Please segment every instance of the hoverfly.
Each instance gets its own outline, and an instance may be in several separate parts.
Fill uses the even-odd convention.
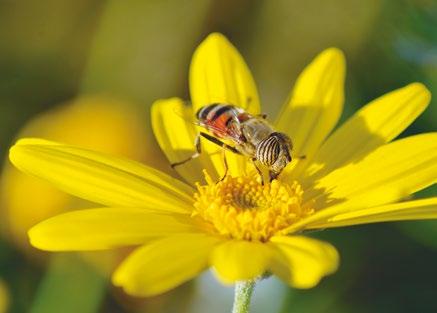
[[[196,152],[192,156],[185,160],[171,164],[173,168],[176,166],[181,165],[199,156],[201,152],[200,137],[204,138],[231,152],[249,157],[255,166],[263,182],[262,172],[257,163],[261,164],[269,170],[269,174],[270,182],[278,177],[284,168],[292,159],[291,155],[292,145],[291,139],[285,134],[280,132],[276,132],[266,120],[266,115],[262,114],[258,115],[252,115],[241,108],[230,104],[214,103],[201,107],[196,114],[196,124],[207,130],[211,135],[201,131],[196,137],[195,142]],[[228,167],[224,156],[225,173],[222,179],[226,176]],[[234,145],[229,145],[221,140],[226,140]]]

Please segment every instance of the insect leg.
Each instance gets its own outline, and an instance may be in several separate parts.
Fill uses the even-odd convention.
[[[195,138],[194,144],[196,149],[196,151],[193,155],[186,159],[182,161],[176,162],[171,164],[172,169],[173,168],[177,166],[181,165],[187,162],[200,156],[201,150],[200,140],[200,136],[198,133]]]
[[[269,171],[270,182],[271,182],[278,177],[280,173],[275,172],[271,171]]]
[[[201,149],[200,136],[221,147],[232,152],[237,154],[241,154],[238,150],[214,137],[203,132],[201,132],[196,136],[194,144],[196,148],[196,152],[191,156],[185,160],[173,163],[171,165],[172,168],[183,164],[187,162],[200,156],[201,152]]]
[[[257,167],[256,161],[257,159],[255,158],[250,159],[252,160],[253,164],[255,167],[257,171],[261,178],[261,184],[264,185],[264,181],[262,173],[258,166]]]
[[[200,132],[200,135],[206,139],[219,146],[222,147],[223,159],[225,172],[223,176],[220,180],[221,181],[226,177],[228,170],[228,165],[226,157],[225,150],[228,150],[234,153],[238,154],[242,154],[235,148],[210,135],[202,132]]]
[[[225,149],[237,154],[241,154],[236,148],[229,145],[214,137],[206,133],[202,132],[200,132],[200,136],[201,136],[215,144]]]
[[[222,149],[222,154],[224,166],[224,173],[221,179],[220,178],[220,182],[224,180],[227,174],[228,170],[228,165],[225,152],[225,148]]]
[[[267,114],[265,113],[259,113],[261,114],[258,114],[255,116],[263,119],[266,119],[267,118]]]

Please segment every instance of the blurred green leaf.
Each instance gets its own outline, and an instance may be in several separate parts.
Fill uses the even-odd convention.
[[[349,66],[350,59],[364,46],[367,39],[369,30],[373,28],[381,7],[381,2],[376,0],[366,1],[353,0],[349,1],[338,0],[330,1],[293,1],[282,0],[278,1],[266,1],[260,2],[258,12],[254,18],[251,38],[252,42],[247,55],[249,64],[253,64],[253,69],[260,88],[260,94],[264,104],[263,108],[268,113],[275,113],[284,102],[298,75],[302,70],[318,53],[327,48],[335,46],[345,51],[347,60]]]
[[[66,313],[93,313],[97,311],[105,294],[107,281],[103,276],[97,273],[95,268],[81,259],[78,255],[70,253],[57,253],[52,255],[50,264],[37,292],[34,302],[31,307],[30,313],[57,313],[61,312]]]
[[[82,92],[109,92],[121,96],[143,101],[148,104],[158,98],[180,95],[181,87],[185,87],[187,83],[187,71],[191,54],[201,34],[203,24],[211,1],[197,0],[178,2],[167,0],[139,0],[119,1],[113,0],[108,3],[107,8],[100,22],[100,27],[95,38],[87,68],[82,85]]]

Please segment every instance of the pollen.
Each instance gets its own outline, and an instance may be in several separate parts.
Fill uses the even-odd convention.
[[[192,216],[201,218],[212,226],[213,231],[229,238],[256,241],[266,241],[300,219],[313,213],[313,209],[302,206],[302,200],[303,190],[298,182],[285,183],[275,180],[268,184],[262,185],[255,175],[235,177],[229,176],[217,183],[211,180],[209,176],[205,174],[207,185],[196,184],[198,191],[194,194],[195,201]]]

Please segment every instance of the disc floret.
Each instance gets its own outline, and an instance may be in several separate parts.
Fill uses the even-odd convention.
[[[194,194],[195,199],[193,215],[201,218],[213,226],[214,231],[229,238],[264,242],[274,235],[279,233],[300,219],[312,213],[312,209],[302,206],[302,200],[303,190],[298,182],[286,183],[276,180],[269,184],[262,185],[254,175],[236,177],[228,176],[223,180],[217,183],[213,181],[206,175],[207,185],[196,184],[198,191]]]

